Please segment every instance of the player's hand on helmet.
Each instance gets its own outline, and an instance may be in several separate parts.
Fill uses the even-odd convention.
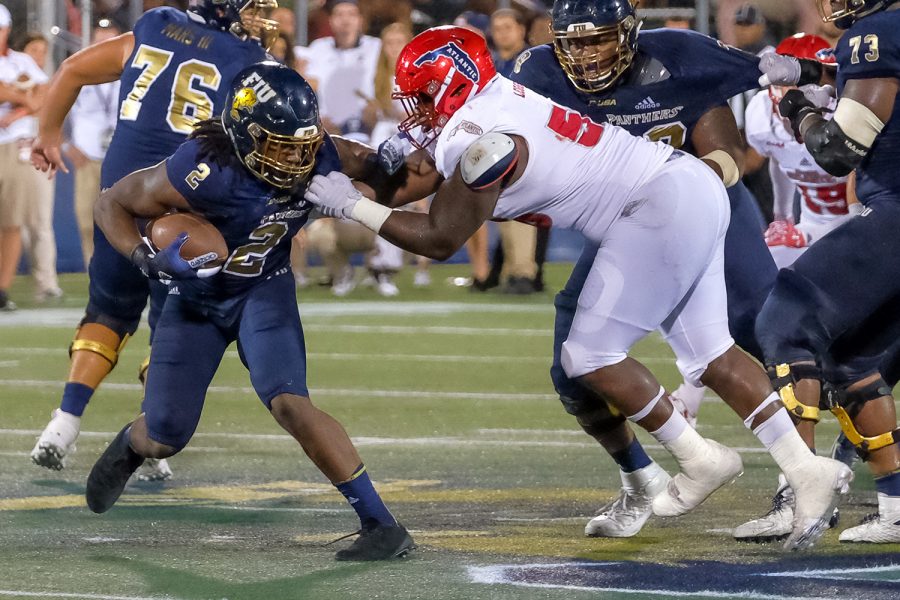
[[[189,238],[188,233],[181,233],[169,246],[156,252],[146,244],[140,244],[132,251],[131,260],[148,278],[163,281],[197,279],[201,279],[210,277],[221,271],[222,266],[208,267],[203,266],[216,259],[216,254],[209,254],[189,260],[182,257],[180,253],[182,247]]]
[[[810,84],[799,88],[807,100],[816,108],[828,108],[830,104],[836,96],[835,89],[832,85],[819,86]]]
[[[761,55],[759,65],[759,69],[762,74],[758,79],[760,87],[768,87],[769,85],[790,86],[796,86],[800,79],[801,73],[801,66],[799,60],[795,57],[783,55],[772,52]]]
[[[352,210],[356,203],[362,199],[362,195],[354,186],[349,177],[338,171],[333,171],[326,176],[315,175],[308,186],[304,198],[316,206],[323,215],[336,218],[351,219]]]
[[[389,175],[394,175],[405,163],[406,157],[415,149],[408,135],[401,132],[394,135],[380,144],[377,151],[377,157],[378,163],[382,170]]]

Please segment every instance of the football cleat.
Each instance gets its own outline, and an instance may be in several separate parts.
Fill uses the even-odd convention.
[[[429,272],[425,270],[417,270],[415,273],[413,283],[414,287],[426,287],[430,286],[432,281],[431,276]]]
[[[66,464],[66,457],[76,451],[75,443],[78,437],[80,429],[80,417],[75,416],[56,408],[52,413],[52,418],[39,437],[30,455],[32,462],[39,466],[54,470],[62,470]]]
[[[164,481],[170,479],[173,473],[166,459],[157,459],[149,458],[136,470],[135,475],[136,479],[140,481]]]
[[[145,459],[130,448],[128,434],[131,424],[122,429],[94,465],[88,477],[86,489],[86,501],[90,510],[96,513],[104,513],[113,506],[123,491],[129,479]]]
[[[358,537],[351,546],[336,553],[335,558],[339,561],[371,561],[386,560],[403,557],[416,548],[415,544],[405,527],[398,523],[394,525],[386,525],[373,520],[368,520],[357,533]]]
[[[390,276],[382,273],[377,278],[376,292],[383,297],[394,297],[399,295],[400,291],[397,285],[395,284]]]
[[[864,518],[860,525],[843,530],[839,537],[839,542],[864,543],[900,543],[900,498],[892,497],[879,493],[878,497],[879,511]]]
[[[802,550],[812,547],[828,527],[841,495],[846,494],[853,478],[853,471],[844,464],[829,458],[814,456],[810,456],[811,466],[798,471],[790,482],[795,494],[795,514],[792,532],[784,544],[784,550]]]
[[[834,441],[831,451],[831,458],[843,463],[852,469],[860,459],[856,446],[849,441],[842,431]]]
[[[347,264],[335,278],[332,285],[332,294],[338,297],[342,297],[346,296],[355,289],[356,285],[353,267]]]
[[[792,532],[794,513],[793,507],[794,501],[794,495],[784,476],[779,474],[779,486],[772,500],[771,509],[761,517],[747,522],[737,527],[733,532],[733,537],[738,541],[761,543],[785,539]]]
[[[663,517],[680,516],[694,509],[719,488],[732,481],[742,474],[743,467],[740,455],[732,449],[711,440],[703,439],[707,447],[694,458],[680,463],[680,471],[669,482],[665,489],[653,498],[652,509],[655,515]]]
[[[585,535],[589,537],[631,537],[638,534],[652,513],[651,503],[654,497],[664,490],[671,478],[657,463],[653,462],[649,465],[630,473],[620,472],[622,488],[617,498],[602,508],[585,526]]]

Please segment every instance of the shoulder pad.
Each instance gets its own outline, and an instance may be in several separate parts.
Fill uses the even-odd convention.
[[[470,189],[477,190],[486,188],[500,181],[515,168],[518,160],[518,150],[514,141],[505,133],[491,132],[482,136],[466,149],[461,158],[460,165],[460,170],[463,180]]]

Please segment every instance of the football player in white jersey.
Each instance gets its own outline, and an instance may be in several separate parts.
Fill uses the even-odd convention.
[[[786,89],[779,86],[771,86],[766,94],[757,94],[748,105],[745,118],[747,143],[759,154],[769,159],[769,168],[773,183],[775,219],[766,232],[766,239],[778,267],[783,268],[793,263],[808,246],[847,220],[851,215],[848,209],[848,178],[833,176],[822,169],[809,153],[804,144],[798,141],[778,112],[778,102]],[[833,52],[828,42],[819,36],[799,33],[784,39],[775,50],[780,54],[816,60],[829,65],[835,65]],[[800,194],[800,216],[792,215],[795,192]],[[815,88],[808,92],[827,96],[827,89]],[[837,99],[831,99],[832,110]]]
[[[653,501],[654,514],[674,517],[688,512],[743,471],[740,456],[733,450],[700,436],[672,406],[649,370],[627,354],[634,343],[657,329],[674,350],[678,367],[688,381],[709,386],[723,398],[766,446],[796,492],[797,520],[786,547],[796,549],[812,546],[824,530],[839,493],[845,492],[853,474],[844,464],[810,454],[761,368],[735,346],[728,330],[723,272],[723,239],[729,219],[728,199],[720,178],[705,164],[668,146],[634,137],[618,127],[600,125],[496,74],[484,39],[458,27],[439,27],[420,34],[405,47],[396,65],[397,97],[404,101],[410,116],[401,125],[430,156],[434,170],[427,174],[421,164],[402,172],[407,179],[404,194],[378,198],[394,206],[437,191],[428,215],[397,211],[364,197],[346,176],[336,173],[314,178],[305,196],[327,215],[357,220],[404,249],[442,261],[452,255],[485,220],[540,215],[558,226],[577,230],[601,247],[581,295],[573,326],[562,351],[564,369],[653,435],[674,457],[681,470]]]

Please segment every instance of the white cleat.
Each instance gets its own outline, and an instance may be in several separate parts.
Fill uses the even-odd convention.
[[[618,497],[600,510],[597,515],[588,522],[585,528],[585,535],[589,537],[614,537],[618,538],[631,537],[638,534],[652,513],[651,505],[653,498],[665,488],[671,478],[657,463],[653,462],[649,465],[630,473],[620,472],[622,488]]]
[[[674,476],[663,491],[655,496],[652,502],[653,514],[663,517],[680,516],[694,509],[719,488],[732,481],[742,474],[743,468],[740,456],[736,451],[712,440],[704,440],[706,447],[696,457],[680,463],[681,471]]]
[[[760,543],[786,539],[793,529],[794,505],[794,495],[784,476],[779,474],[779,487],[772,499],[772,507],[764,516],[747,522],[737,527],[733,532],[734,539],[738,541]]]
[[[400,292],[399,288],[393,281],[391,277],[385,274],[378,275],[377,281],[376,290],[379,295],[383,297],[396,297]]]
[[[846,494],[853,479],[853,471],[844,464],[829,458],[815,456],[811,456],[809,466],[797,470],[790,483],[795,495],[795,514],[792,532],[784,544],[784,550],[802,550],[812,547],[828,527],[841,495]]]
[[[427,271],[421,270],[417,270],[414,276],[413,285],[418,288],[427,287],[431,285],[432,279],[430,273]]]
[[[135,474],[136,479],[140,481],[164,481],[170,479],[173,473],[166,459],[157,459],[148,458],[144,462],[137,470]]]
[[[843,530],[839,537],[839,542],[862,543],[900,543],[900,497],[890,497],[879,492],[878,497],[879,511],[866,517],[860,525]]]
[[[669,399],[675,409],[682,414],[692,428],[696,428],[697,417],[704,394],[707,388],[705,387],[696,387],[683,381],[680,386],[669,395]]]
[[[52,418],[41,434],[30,455],[32,462],[39,466],[54,470],[62,470],[65,466],[67,456],[75,452],[75,445],[80,429],[80,417],[75,416],[56,408],[52,414]]]

